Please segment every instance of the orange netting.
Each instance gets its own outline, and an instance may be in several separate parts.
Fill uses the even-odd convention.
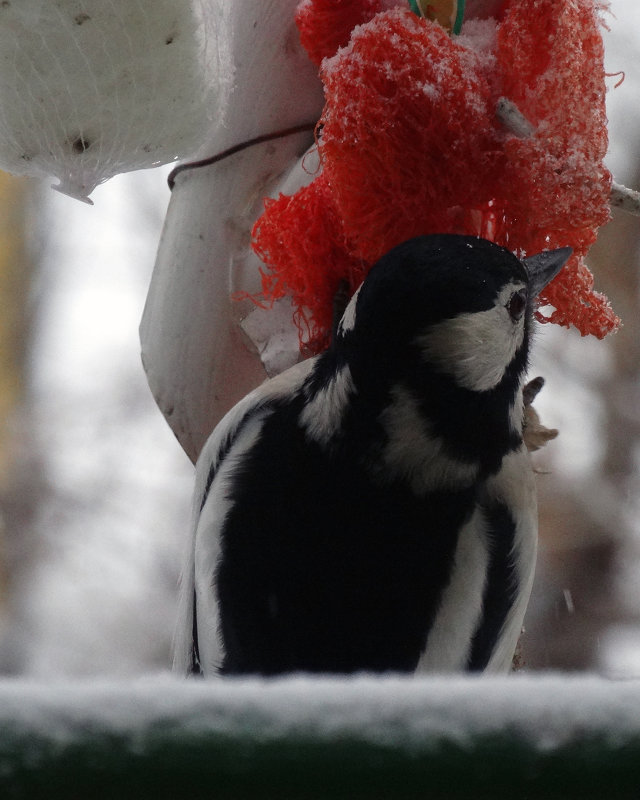
[[[339,48],[345,46],[348,42],[353,28],[372,19],[383,7],[381,0],[312,0],[308,2],[301,2],[296,11],[296,24],[298,28],[301,42],[313,62],[319,66],[325,57],[333,56]]]
[[[523,255],[570,244],[575,253],[561,274],[544,292],[542,300],[555,308],[549,320],[602,337],[620,324],[605,298],[593,290],[593,279],[583,260],[600,226],[608,221],[611,177],[602,162],[607,147],[602,39],[599,28],[600,3],[595,0],[506,0],[500,21],[467,22],[461,38],[452,40],[441,27],[400,7],[374,13],[375,2],[304,1],[299,10],[307,41],[313,41],[314,12],[321,33],[332,17],[338,43],[344,41],[346,28],[356,16],[360,22],[345,47],[321,63],[326,99],[319,142],[322,171],[315,181],[292,197],[269,201],[254,230],[254,246],[266,265],[263,287],[267,299],[290,293],[306,329],[300,335],[313,350],[326,345],[336,287],[345,278],[354,289],[373,262],[394,245],[418,233],[453,232],[482,235]],[[501,96],[512,101],[536,129],[532,136],[519,139],[498,120],[495,110]],[[330,49],[326,34],[315,56]],[[343,26],[336,24],[339,8],[344,9]]]
[[[293,295],[297,323],[306,349],[312,352],[319,352],[327,346],[333,319],[333,299],[343,280],[347,282],[351,295],[364,278],[370,265],[349,254],[340,220],[335,210],[325,176],[321,175],[291,198],[284,195],[265,201],[265,211],[254,227],[254,248],[261,259],[270,269],[262,273],[263,294],[273,301],[287,295]]]

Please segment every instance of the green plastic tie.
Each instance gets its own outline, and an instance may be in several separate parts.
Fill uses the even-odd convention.
[[[456,7],[456,15],[452,27],[452,34],[457,35],[460,33],[463,22],[465,10],[465,0],[457,0]],[[412,11],[419,16],[424,17],[426,16],[422,7],[427,5],[426,0],[409,0],[409,5]]]

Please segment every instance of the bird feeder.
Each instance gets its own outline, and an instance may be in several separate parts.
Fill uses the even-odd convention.
[[[81,0],[24,0],[0,3],[0,168],[18,175],[57,178],[56,190],[90,203],[89,196],[96,186],[118,173],[154,166],[194,155],[210,127],[220,122],[219,112],[228,84],[219,67],[215,14],[204,14],[200,0]]]
[[[218,35],[225,43],[221,68],[234,79],[224,112],[225,125],[210,129],[201,146],[201,156],[231,153],[220,160],[205,159],[177,173],[141,327],[142,356],[153,395],[187,454],[194,460],[215,424],[231,405],[268,376],[267,369],[279,370],[297,356],[297,333],[292,323],[289,299],[272,313],[239,296],[256,296],[260,290],[261,261],[251,248],[251,229],[263,206],[263,198],[283,190],[292,193],[313,179],[313,157],[302,158],[313,142],[313,128],[323,108],[322,87],[316,68],[301,47],[295,21],[296,0],[269,0],[265,2],[224,4]],[[275,352],[274,367],[266,367],[260,355]],[[253,142],[252,146],[236,149],[243,142]],[[299,132],[272,136],[292,129]]]
[[[576,253],[571,266],[546,292],[554,320],[600,336],[616,328],[617,317],[594,288],[583,258],[614,204],[638,213],[640,198],[613,183],[602,161],[607,144],[600,20],[603,4],[594,0],[433,0],[269,0],[251,4],[209,0],[58,0],[0,3],[0,167],[16,174],[56,177],[56,189],[90,203],[91,190],[116,173],[180,160],[141,327],[142,357],[153,396],[188,455],[194,460],[218,419],[249,389],[299,359],[298,337],[307,351],[321,349],[327,342],[336,289],[345,283],[353,290],[376,258],[400,236],[447,231],[480,234],[523,254],[570,244]],[[388,94],[372,91],[382,78]]]

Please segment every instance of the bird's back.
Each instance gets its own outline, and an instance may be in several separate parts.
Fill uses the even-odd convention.
[[[222,531],[222,556],[217,573],[217,590],[225,652],[223,672],[272,674],[302,670],[310,672],[380,670],[410,671],[416,668],[447,580],[460,529],[473,512],[474,490],[432,492],[426,497],[417,497],[403,482],[382,486],[350,458],[328,457],[322,448],[309,443],[297,422],[295,407],[268,417],[262,426],[260,438],[241,467],[247,477],[237,483]]]

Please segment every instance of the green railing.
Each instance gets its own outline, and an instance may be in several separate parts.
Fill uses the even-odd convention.
[[[506,679],[371,679],[335,680],[295,678],[278,681],[180,681],[166,676],[123,683],[35,684],[17,680],[0,683],[0,798],[186,798],[487,798],[581,798],[640,798],[640,682],[610,682],[595,678],[513,677]]]

